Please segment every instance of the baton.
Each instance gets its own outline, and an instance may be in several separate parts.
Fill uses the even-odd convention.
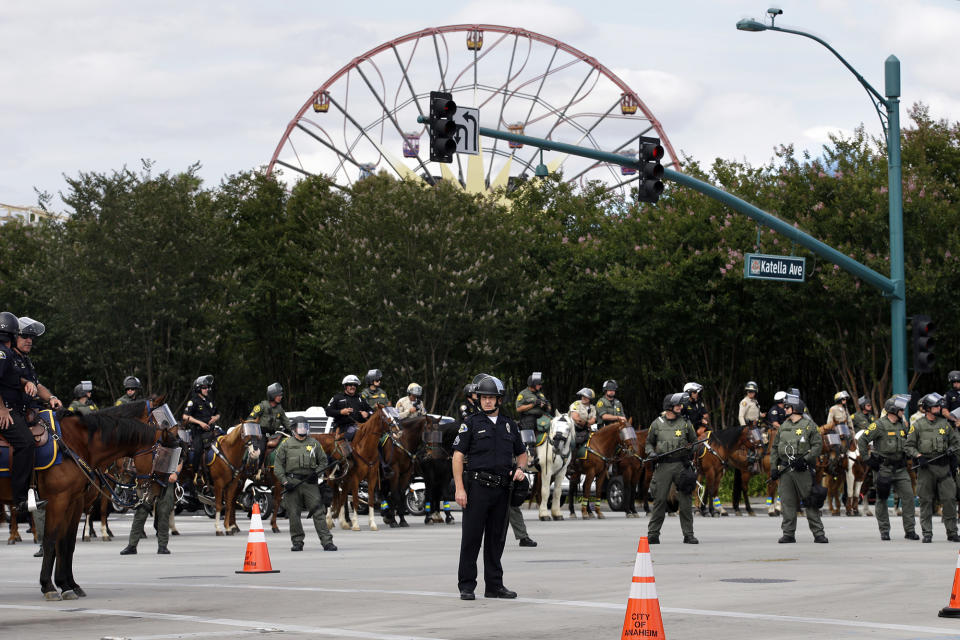
[[[645,463],[654,461],[662,457],[668,456],[693,446],[707,442],[709,437],[690,443],[688,443],[680,447],[670,451],[659,454],[656,454],[642,460]]]

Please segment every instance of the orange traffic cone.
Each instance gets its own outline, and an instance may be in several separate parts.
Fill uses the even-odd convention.
[[[955,618],[960,617],[960,555],[958,555],[958,562],[956,570],[952,589],[949,604],[940,610],[938,617],[948,617]]]
[[[653,573],[651,557],[647,537],[640,537],[631,587],[622,632],[621,640],[632,638],[665,638]]]
[[[273,570],[271,564],[266,542],[258,503],[254,502],[252,506],[251,521],[243,569],[234,573],[278,573],[280,570]]]

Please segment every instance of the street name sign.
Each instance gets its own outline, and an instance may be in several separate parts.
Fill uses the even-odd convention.
[[[479,108],[463,107],[458,105],[456,112],[454,113],[453,120],[457,127],[454,137],[457,144],[456,152],[471,155],[479,155],[478,138],[480,125],[479,120]]]
[[[744,277],[750,279],[761,279],[794,282],[803,282],[805,278],[805,258],[803,257],[756,254],[745,254]]]

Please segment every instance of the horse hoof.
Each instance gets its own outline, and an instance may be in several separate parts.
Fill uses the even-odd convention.
[[[341,523],[341,528],[344,530],[351,530],[351,525],[347,522],[345,521]]]
[[[60,593],[56,591],[52,591],[48,592],[44,592],[43,594],[45,601],[58,601],[62,600]]]
[[[742,517],[743,514],[738,510],[734,512],[736,517]]]
[[[86,536],[82,536],[82,541],[85,542],[89,542],[91,541],[91,537],[88,535]],[[13,542],[9,541],[8,540],[8,544],[13,544]]]
[[[7,545],[12,545],[16,544],[17,540],[13,538],[9,538],[7,542]]]
[[[281,533],[281,529],[278,526],[274,525],[273,527],[272,525],[272,532],[275,533]]]
[[[61,594],[62,600],[76,600],[80,597],[72,590],[64,590]]]
[[[354,525],[348,528],[352,531],[360,531],[361,529],[359,525]]]
[[[370,528],[371,531],[378,531],[378,527],[375,523],[371,523]],[[359,525],[356,529],[357,530],[359,531],[360,529]]]
[[[750,517],[756,517],[756,513],[755,513],[751,511],[746,514]]]
[[[597,519],[605,519],[605,516],[602,512],[598,510],[596,514]]]
[[[540,521],[549,521],[552,519],[548,516],[546,515],[542,515],[538,517]]]
[[[387,525],[391,528],[398,528],[400,525],[398,523],[394,522],[390,521],[392,522],[387,522]]]
[[[402,528],[406,528],[410,526],[405,520],[401,520],[399,524],[400,527]]]
[[[217,530],[216,532],[216,536],[223,536],[226,534],[221,530]]]
[[[564,519],[563,515],[557,514],[553,514],[552,516],[552,520],[557,521],[563,521]]]
[[[73,590],[77,595],[78,596],[82,598],[88,596],[85,592],[81,587],[77,586]]]
[[[180,534],[180,532],[178,530],[172,529],[168,533],[172,536],[179,536]]]

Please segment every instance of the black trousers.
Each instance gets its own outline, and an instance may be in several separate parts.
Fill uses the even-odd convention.
[[[9,409],[14,423],[1,433],[10,444],[12,449],[11,472],[12,498],[15,504],[26,500],[31,474],[34,468],[35,456],[34,440],[27,424],[23,413],[15,409]]]
[[[482,543],[484,563],[484,580],[486,590],[494,590],[503,586],[503,573],[501,559],[504,548],[503,534],[508,510],[508,493],[506,488],[486,488],[474,480],[470,480],[466,482],[467,504],[462,517],[462,535],[458,574],[458,585],[460,590],[474,591],[477,585],[477,560]]]

